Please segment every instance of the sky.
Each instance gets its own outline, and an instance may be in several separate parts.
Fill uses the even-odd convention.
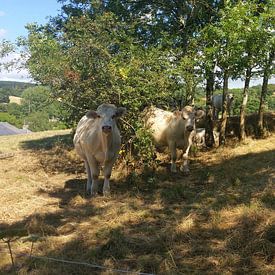
[[[22,36],[26,36],[27,34],[25,27],[28,23],[32,23],[45,24],[48,20],[50,16],[55,16],[60,13],[61,5],[57,0],[0,0],[0,40],[4,39],[10,41],[15,42],[17,37]],[[20,71],[14,70],[10,72],[4,71],[0,72],[0,80],[23,81],[31,82],[31,78],[29,75],[27,70],[22,70]],[[234,81],[229,80],[229,88],[239,88],[243,87],[243,81],[240,80]],[[261,84],[262,80],[258,79],[253,81],[252,79],[251,86]],[[270,80],[270,83],[275,83],[275,78]],[[6,60],[12,59],[13,56],[9,56]]]
[[[25,27],[27,24],[35,22],[39,24],[45,24],[48,20],[50,16],[55,16],[60,13],[61,5],[55,0],[0,0],[0,40],[4,39],[15,43],[17,37],[28,35]],[[14,70],[10,72],[4,71],[0,72],[0,80],[23,81],[31,82],[31,79],[27,70],[22,70],[20,71]],[[11,56],[3,60],[8,60],[14,58]]]
[[[48,21],[47,17],[56,15],[59,13],[61,6],[56,0],[0,0],[0,38],[4,38],[8,40],[15,41],[16,37],[21,36],[26,36],[27,32],[24,26],[29,23],[36,22],[42,24],[46,23]]]

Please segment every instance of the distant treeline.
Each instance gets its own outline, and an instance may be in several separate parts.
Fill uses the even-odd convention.
[[[7,122],[19,128],[28,125],[29,129],[33,131],[38,131],[58,129],[62,129],[66,128],[65,124],[62,121],[62,109],[59,102],[51,97],[51,93],[49,88],[44,86],[18,82],[1,82],[0,95],[0,122]],[[16,102],[9,102],[9,96],[17,96],[22,99]]]
[[[12,90],[21,91],[21,92],[25,89],[29,87],[32,87],[37,85],[38,84],[24,82],[12,81],[0,81],[0,88],[4,88],[7,89],[5,88]]]
[[[32,87],[36,85],[37,84],[24,82],[12,81],[0,81],[0,88],[6,88],[19,89],[23,90],[29,87]]]
[[[0,81],[0,103],[4,103],[2,102],[8,103],[8,96],[16,96],[20,97],[23,91],[28,88],[36,86],[36,84],[23,82],[9,81]]]

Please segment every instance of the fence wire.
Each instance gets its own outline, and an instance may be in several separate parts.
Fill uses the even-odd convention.
[[[13,255],[15,255],[18,257],[26,257],[36,259],[44,260],[62,263],[69,264],[85,266],[87,267],[100,269],[103,270],[108,270],[122,274],[122,273],[127,274],[147,275],[157,275],[153,273],[148,273],[133,271],[128,270],[118,269],[113,268],[85,262],[76,261],[61,259],[51,257],[41,256],[37,256],[28,254],[20,253],[13,253]],[[8,252],[0,251],[0,253],[7,254],[8,254]]]

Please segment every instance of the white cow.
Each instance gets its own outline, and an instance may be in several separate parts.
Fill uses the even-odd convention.
[[[154,107],[150,107],[144,110],[144,119],[146,128],[152,132],[152,136],[156,145],[159,146],[168,146],[171,154],[171,172],[177,172],[176,163],[176,148],[180,148],[183,149],[183,163],[179,169],[186,174],[190,173],[189,172],[188,161],[188,155],[190,147],[192,144],[193,137],[195,133],[195,120],[201,118],[204,114],[204,110],[195,110],[193,107],[187,106],[180,111],[171,112],[167,111]]]
[[[219,95],[215,95],[212,97],[213,111],[213,119],[218,119],[219,117],[219,112],[223,110],[223,95],[221,94],[217,94]],[[226,97],[227,111],[229,116],[230,116],[230,112],[233,104],[234,98],[233,94],[232,93],[228,93]]]
[[[74,142],[75,149],[79,156],[84,160],[87,173],[88,176],[86,189],[88,194],[96,195],[98,191],[98,179],[101,166],[103,166],[104,181],[103,192],[104,195],[108,195],[110,191],[109,181],[113,165],[118,156],[121,144],[121,139],[119,130],[117,126],[116,120],[125,113],[126,109],[122,107],[117,108],[115,105],[109,104],[103,104],[98,107],[96,111],[89,111],[86,115],[82,117],[77,126],[73,142]]]
[[[195,144],[199,147],[203,147],[206,146],[205,141],[205,128],[196,128],[196,135],[194,136],[194,140],[193,140]],[[215,143],[217,146],[219,143],[219,132],[218,132],[215,130],[213,130],[213,134]]]

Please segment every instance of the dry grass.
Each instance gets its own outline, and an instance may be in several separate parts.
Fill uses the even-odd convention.
[[[188,178],[181,175],[171,175],[166,164],[162,162],[156,171],[127,174],[122,166],[114,170],[113,179],[111,184],[112,196],[108,198],[103,197],[89,198],[84,197],[84,186],[86,179],[81,161],[76,156],[71,145],[71,137],[68,131],[58,131],[8,137],[0,137],[0,151],[6,153],[14,153],[14,157],[0,160],[0,192],[0,236],[10,238],[20,235],[19,239],[11,244],[14,253],[29,253],[31,245],[30,239],[23,239],[32,234],[41,237],[34,243],[33,254],[37,255],[99,264],[113,268],[161,274],[271,274],[274,270],[273,256],[275,239],[274,216],[275,134],[264,140],[248,140],[243,144],[232,144],[209,151],[199,152],[191,160],[191,174]],[[20,274],[117,274],[117,273],[80,266],[30,259],[18,256],[14,258]],[[12,273],[9,255],[6,244],[0,242],[0,268],[3,274]]]

